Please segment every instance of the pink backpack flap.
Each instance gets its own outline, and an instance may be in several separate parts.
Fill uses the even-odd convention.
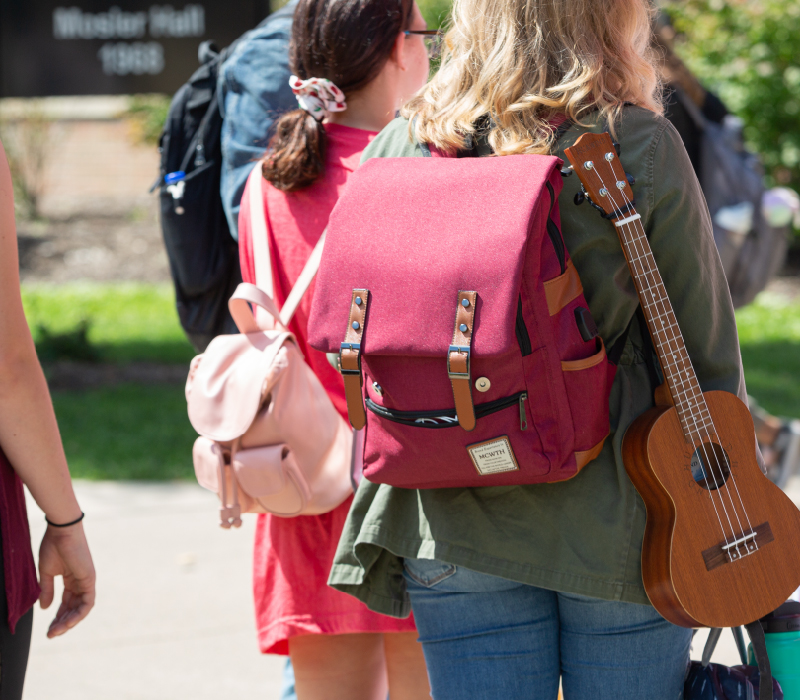
[[[609,362],[588,308],[578,274],[568,256],[561,233],[557,198],[561,188],[560,159],[546,156],[518,155],[482,158],[371,158],[353,175],[330,218],[309,324],[311,346],[325,352],[339,354],[352,426],[365,427],[363,473],[370,481],[411,488],[471,487],[554,482],[570,478],[599,454],[609,430],[608,396],[616,367]]]
[[[296,307],[316,273],[323,236],[279,314],[273,299],[253,284],[240,284],[228,305],[241,334],[217,336],[203,354],[193,360],[186,386],[189,420],[199,435],[192,453],[199,484],[220,496],[222,527],[239,526],[241,512],[270,513],[284,517],[325,513],[340,505],[352,492],[351,471],[353,432],[335,408],[322,384],[308,365],[287,327]],[[269,261],[258,164],[251,186],[258,194],[251,203],[263,220],[253,227],[257,280],[272,285],[272,277],[263,270]],[[263,241],[255,242],[259,229]],[[259,310],[258,320],[250,305]]]

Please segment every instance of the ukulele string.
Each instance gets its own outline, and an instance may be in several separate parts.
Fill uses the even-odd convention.
[[[728,536],[719,514],[714,497],[714,491],[718,491],[717,497],[720,501],[720,505],[730,529],[732,541],[736,541],[736,534],[723,495],[719,490],[719,485],[717,481],[717,476],[714,472],[713,465],[708,453],[708,448],[705,442],[701,441],[700,449],[702,450],[708,470],[703,468],[703,479],[718,520],[726,545],[729,545]],[[634,266],[635,280],[642,291],[650,293],[651,302],[646,306],[655,308],[659,319],[663,319],[665,314],[659,311],[654,290],[645,274],[639,275]],[[640,251],[636,245],[635,231],[626,223],[628,238],[624,243],[633,264],[647,256],[646,251]],[[675,348],[672,347],[672,342],[676,339],[662,341],[656,333],[656,342],[662,346],[666,346],[665,350],[675,357]],[[676,389],[679,393],[688,393],[684,388],[686,381],[672,374],[672,378]],[[687,430],[700,434],[697,418],[690,411],[689,415],[693,425],[686,424]],[[716,488],[712,488],[709,482],[709,471],[713,479]],[[619,208],[613,196],[609,193],[609,197],[614,204],[615,208]],[[731,501],[730,505],[734,509],[735,519],[739,520],[735,510],[735,504]],[[720,482],[723,475],[719,463],[717,463],[720,473]],[[630,203],[623,191],[622,196]],[[666,338],[666,329],[662,329]],[[610,192],[607,187],[606,192]],[[677,362],[673,362],[677,367]]]
[[[725,460],[726,464],[738,498],[742,506],[742,510],[746,520],[747,520],[747,525],[750,531],[747,535],[755,535],[755,532],[738,488],[732,466],[729,460],[727,453],[723,452],[723,456]],[[714,425],[712,421],[712,427],[717,443],[721,445],[721,441]],[[759,548],[758,543],[754,536],[752,542],[757,551]]]
[[[749,534],[753,534],[754,530],[745,506],[729,461],[727,455],[723,452],[725,461],[728,468],[729,480],[724,480],[724,471],[722,466],[719,461],[719,455],[715,449],[711,448],[712,453],[714,457],[714,461],[719,471],[721,483],[724,486],[739,527],[739,531],[742,535]],[[697,425],[698,423],[693,414],[692,415],[693,422],[695,426],[695,431],[701,438],[702,449],[707,462],[711,467],[711,461],[708,457],[708,453],[706,449],[707,442],[702,439],[703,432],[709,441],[716,438],[716,444],[721,444],[720,440],[713,422],[710,418],[710,411],[709,414],[709,418],[711,426],[711,430],[713,430],[713,437],[711,434],[705,420],[702,421],[701,428],[697,430]],[[739,516],[738,510],[729,486],[728,481],[732,481],[733,482],[737,497],[741,506],[742,513],[747,523],[749,533],[745,533],[744,527],[742,521]],[[646,236],[643,226],[640,219],[639,219],[631,225],[636,226],[637,222],[641,232],[638,236],[638,239],[641,240],[641,236]],[[623,189],[619,190],[626,204],[632,206],[632,203],[627,196]],[[642,258],[652,254],[645,250],[642,244],[642,253],[641,255],[637,249],[637,257]],[[744,546],[745,550],[745,554],[747,554],[747,547],[746,543],[736,544],[736,550],[741,557],[740,546]],[[721,491],[721,485],[716,483],[717,476],[714,473],[714,481],[718,491]],[[678,325],[677,330],[681,341],[683,340],[682,333]],[[681,387],[683,387],[688,381],[680,378]],[[691,379],[688,380],[689,388],[693,391],[693,387],[691,383]],[[691,367],[691,361],[686,352],[686,361],[690,363]],[[609,197],[616,207],[613,197],[609,193]],[[733,536],[735,542],[737,538],[735,532]],[[687,399],[687,403],[691,406],[691,401]],[[758,548],[757,542],[754,542],[756,549]],[[707,476],[706,476],[706,484],[708,487]],[[720,492],[720,498],[722,502],[722,497]],[[680,393],[688,393],[683,391]],[[634,245],[637,243],[634,240]],[[708,412],[707,407],[706,410]]]
[[[645,277],[639,278],[634,264],[639,257],[637,252],[636,257],[631,250],[631,242],[633,239],[633,232],[628,223],[625,227],[628,233],[628,240],[623,239],[623,243],[628,253],[633,268],[634,274],[633,279],[642,292],[649,291],[652,299],[656,298],[650,285],[649,280]],[[704,469],[703,474],[707,490],[719,524],[724,540],[728,545],[728,537],[718,510],[716,504],[708,479],[708,472]],[[722,496],[719,493],[720,504],[730,528],[734,541],[735,537],[733,529],[732,522],[725,506]],[[613,204],[616,210],[619,208],[609,190],[606,186],[602,178],[598,172],[598,177],[603,188],[606,192]],[[656,306],[656,302],[653,301],[646,306]],[[661,344],[661,342],[656,335],[656,342]],[[647,288],[643,288],[646,282]],[[705,458],[708,460],[707,453]],[[659,317],[663,315],[659,313]]]
[[[754,532],[747,510],[740,493],[737,482],[727,455],[723,450],[723,457],[727,467],[730,477],[729,481],[733,482],[734,488],[736,492],[736,496],[741,506],[742,513],[747,522],[747,526],[750,531],[748,534],[753,534]],[[713,420],[710,420],[710,427],[713,432],[713,436],[709,431],[709,427],[703,421],[701,430],[705,432],[705,436],[710,440],[716,438],[716,444],[721,445],[721,441],[715,427]],[[728,484],[728,479],[724,483],[725,488],[737,518],[738,523],[741,531],[744,536],[744,526],[739,518],[736,506]],[[724,478],[724,474],[722,466],[719,462],[719,456],[716,450],[712,449],[715,459],[716,464],[720,471],[721,478]],[[633,225],[637,224],[641,230],[641,234],[639,234],[639,240],[641,240],[641,236],[646,236],[641,220],[637,220]],[[624,190],[620,190],[626,204],[632,205],[632,202],[628,199]],[[678,332],[680,335],[680,339],[683,340],[682,334],[680,329],[678,326]],[[691,366],[691,361],[687,354],[687,360]],[[758,549],[758,543],[754,542],[756,549]],[[645,250],[645,255],[652,255],[652,253],[648,253]],[[698,434],[702,434],[700,430],[697,430]],[[681,384],[685,383],[682,379]]]
[[[638,250],[634,250],[635,256],[631,250],[632,244],[635,243],[634,238],[634,231],[629,223],[623,224],[628,234],[629,240],[622,240],[625,246],[633,268],[634,276],[634,282],[644,291],[649,291],[651,294],[651,299],[655,299],[650,283],[645,275],[639,276],[634,265],[635,261],[643,257]],[[728,536],[719,513],[713,494],[716,489],[711,489],[708,479],[708,473],[704,468],[703,473],[706,487],[720,527],[726,546],[730,544],[728,540]],[[736,535],[722,494],[718,492],[718,497],[720,501],[720,505],[730,528],[733,543],[736,539]],[[595,170],[602,186],[613,205],[616,211],[620,208],[616,202],[610,190],[605,184],[600,174]],[[707,463],[713,472],[713,468],[706,449],[705,443],[702,443],[702,449]],[[692,419],[695,426],[695,432],[699,432],[697,429],[697,422],[693,414]],[[663,345],[657,334],[655,334],[656,344]],[[626,204],[631,204],[624,192],[620,189],[622,196],[627,200]],[[674,355],[669,339],[666,343],[669,347],[670,353]],[[656,305],[654,301],[647,305],[649,306]],[[716,486],[716,475],[714,475],[714,481]],[[646,282],[647,290],[643,289]],[[612,164],[612,174],[616,175],[613,170]],[[658,313],[660,318],[662,313]],[[680,384],[684,384],[683,379]],[[734,506],[733,501],[730,506]]]

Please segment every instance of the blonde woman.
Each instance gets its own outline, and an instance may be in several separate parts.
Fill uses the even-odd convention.
[[[413,608],[435,699],[485,698],[556,700],[560,678],[566,700],[676,700],[681,697],[692,632],[664,621],[648,602],[639,568],[646,511],[623,467],[619,449],[626,427],[652,404],[653,390],[642,332],[636,319],[637,297],[614,229],[588,206],[572,204],[580,185],[575,177],[566,179],[560,200],[563,234],[603,340],[609,348],[630,328],[609,402],[612,433],[599,456],[568,482],[517,487],[411,490],[362,482],[343,532],[330,579],[332,586],[359,597],[375,610],[402,617]],[[659,86],[649,50],[651,10],[647,0],[455,0],[439,72],[366,150],[363,157],[423,157],[421,142],[455,153],[475,142],[478,155],[559,154],[585,132],[611,129],[621,145],[621,160],[635,177],[636,202],[703,389],[744,390],[734,316],[703,197],[679,136],[661,113]],[[556,142],[555,130],[566,118],[572,123]]]

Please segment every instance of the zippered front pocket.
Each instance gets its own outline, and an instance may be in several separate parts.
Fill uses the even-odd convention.
[[[458,420],[454,409],[449,409],[426,411],[400,411],[384,407],[367,398],[365,402],[367,408],[377,416],[401,424],[415,427],[435,429],[458,427]],[[524,431],[528,427],[525,409],[525,402],[529,396],[523,391],[507,397],[475,406],[475,417],[479,419],[514,406],[519,406],[520,424],[520,429]]]

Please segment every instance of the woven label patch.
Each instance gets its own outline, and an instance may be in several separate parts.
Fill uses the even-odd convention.
[[[488,475],[518,470],[519,468],[507,436],[502,436],[480,443],[466,446],[471,458],[478,472],[482,475]]]

